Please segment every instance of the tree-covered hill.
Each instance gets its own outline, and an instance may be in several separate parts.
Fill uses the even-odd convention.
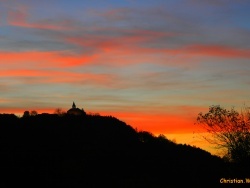
[[[14,115],[8,114],[0,114],[0,171],[2,175],[2,179],[0,182],[0,187],[13,187],[13,185],[57,187],[158,187],[180,187],[184,186],[201,187],[206,187],[217,186],[221,178],[231,176],[230,171],[223,160],[199,148],[173,143],[162,135],[157,137],[148,132],[142,131],[137,131],[125,123],[111,116],[105,117],[97,115],[71,116],[69,115],[59,116],[55,114],[40,114],[33,116],[19,118]]]

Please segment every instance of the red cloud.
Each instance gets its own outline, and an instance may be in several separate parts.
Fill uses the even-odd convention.
[[[248,49],[239,49],[225,46],[217,45],[192,45],[183,49],[184,52],[195,55],[206,56],[211,56],[227,58],[250,58],[250,50]]]
[[[29,52],[0,52],[0,57],[1,61],[0,64],[4,64],[5,65],[11,63],[15,64],[26,63],[28,64],[30,62],[41,65],[41,67],[47,67],[45,66],[52,67],[65,67],[81,65],[91,63],[96,57],[96,55],[87,55],[77,56],[69,55],[65,55],[59,52],[48,52],[33,51]]]
[[[93,31],[98,32],[97,34],[93,34],[84,35],[83,37],[70,37],[64,38],[65,42],[69,43],[74,44],[81,47],[88,47],[106,52],[117,52],[117,51],[125,53],[137,53],[152,52],[157,51],[157,50],[145,47],[143,47],[143,43],[150,42],[159,39],[163,37],[171,37],[177,35],[173,33],[160,32],[145,30],[120,30],[116,28],[106,28],[104,29],[92,28]],[[120,33],[120,35],[118,36],[108,36],[102,35],[102,33]],[[100,34],[99,36],[98,34],[99,32]]]
[[[188,57],[186,58],[199,57],[208,57],[231,58],[250,58],[250,49],[240,49],[227,46],[219,45],[204,45],[200,44],[194,45],[189,45],[176,48],[154,48],[147,45],[150,43],[154,44],[156,40],[160,39],[163,37],[171,37],[175,34],[149,31],[142,31],[134,31],[128,32],[122,36],[110,37],[90,36],[81,38],[79,37],[70,37],[65,39],[65,43],[66,42],[82,47],[89,47],[100,51],[107,54],[104,55],[108,58],[108,54],[117,53],[115,54],[132,56],[136,54],[138,56],[146,56],[155,54],[159,54],[167,56],[173,56],[180,55]]]
[[[0,77],[24,77],[24,78],[28,77],[37,78],[33,81],[32,79],[26,80],[26,82],[47,83],[63,83],[80,84],[84,83],[87,84],[91,84],[107,86],[112,82],[113,78],[113,76],[106,74],[100,74],[80,73],[67,72],[57,71],[37,70],[1,70],[0,73]]]

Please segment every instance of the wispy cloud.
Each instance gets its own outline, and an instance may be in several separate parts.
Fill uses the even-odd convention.
[[[72,55],[68,53],[58,52],[53,51],[51,52],[34,51],[22,52],[5,52],[1,51],[0,54],[1,61],[0,64],[4,65],[8,64],[8,66],[12,66],[10,65],[13,64],[18,67],[18,64],[27,64],[25,63],[31,64],[33,63],[42,68],[43,67],[56,67],[58,68],[63,67],[78,66],[91,63],[95,58],[95,55],[81,55],[83,56],[76,55]]]
[[[27,28],[39,29],[54,30],[70,30],[71,28],[71,24],[69,20],[64,20],[56,21],[52,19],[47,19],[35,21],[31,21],[32,19],[32,15],[30,15],[28,11],[28,7],[20,6],[19,6],[15,9],[13,9],[9,10],[7,19],[7,23],[12,26],[22,27]]]
[[[48,83],[52,84],[53,83],[84,84],[95,84],[105,86],[109,85],[109,82],[111,82],[113,78],[112,79],[112,75],[104,74],[97,74],[83,73],[63,72],[59,71],[43,70],[24,70],[18,69],[16,70],[4,70],[0,71],[0,77],[9,78],[16,78],[20,79],[25,78],[29,78],[27,81],[30,83],[37,83],[35,84],[42,83]]]
[[[249,59],[250,57],[250,49],[244,49],[234,48],[229,46],[217,45],[191,45],[193,46],[189,46],[182,51],[195,55],[206,56],[211,56],[227,58],[245,58]]]

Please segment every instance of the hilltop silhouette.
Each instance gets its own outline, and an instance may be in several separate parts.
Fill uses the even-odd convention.
[[[174,143],[162,135],[157,137],[149,132],[136,130],[130,126],[114,117],[110,116],[90,115],[85,113],[76,115],[69,113],[64,115],[54,114],[40,114],[18,117],[12,114],[0,114],[0,171],[2,175],[2,179],[0,182],[0,187],[12,187],[15,185],[22,185],[36,187],[40,186],[57,187],[162,187],[184,187],[188,186],[197,187],[214,187],[218,185],[221,178],[230,177],[233,175],[228,166],[222,159],[207,152],[199,148]]]

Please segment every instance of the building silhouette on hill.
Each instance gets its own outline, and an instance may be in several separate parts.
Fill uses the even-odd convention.
[[[72,115],[86,115],[86,112],[82,109],[84,108],[81,109],[77,108],[74,102],[73,101],[72,108],[67,111],[67,114]]]

